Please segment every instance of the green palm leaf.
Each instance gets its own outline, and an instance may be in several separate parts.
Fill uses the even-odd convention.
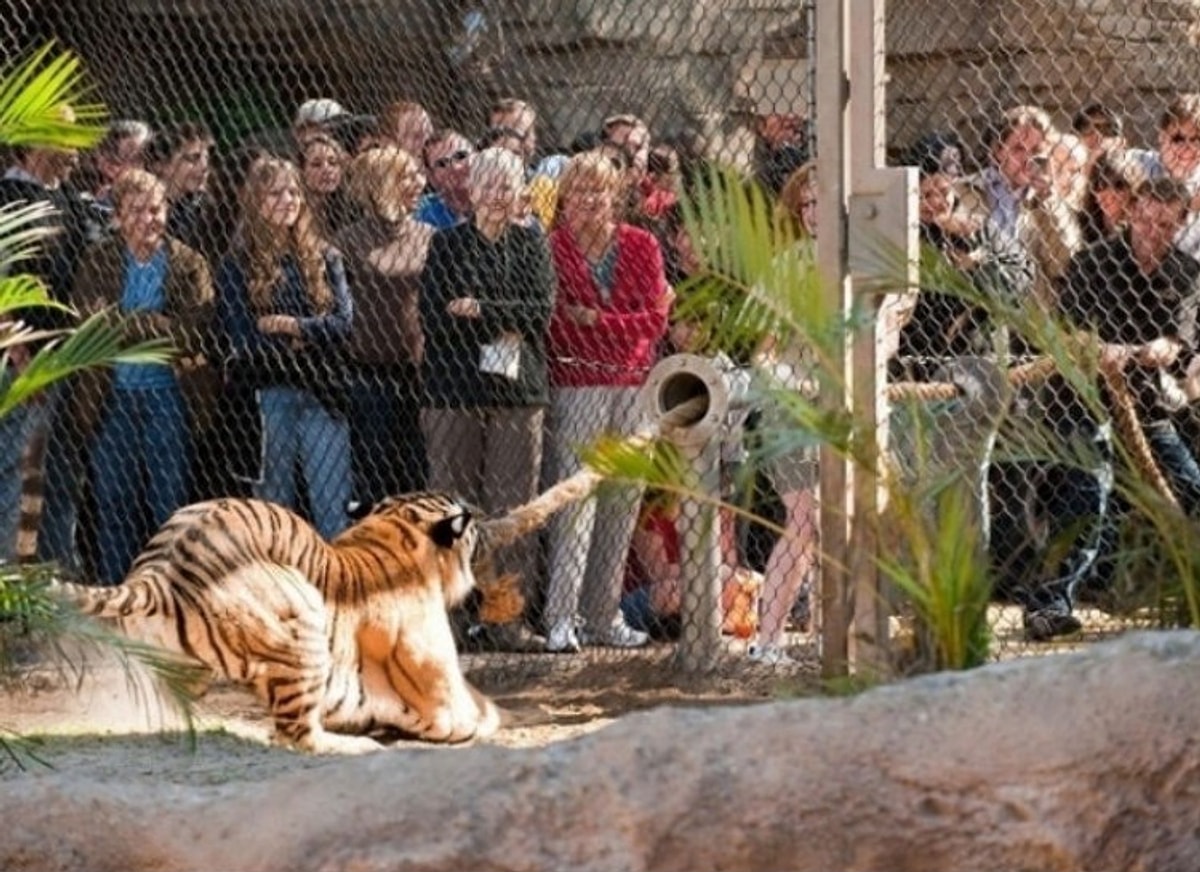
[[[92,146],[103,136],[106,111],[102,105],[84,101],[90,89],[85,86],[80,59],[68,51],[53,56],[54,44],[48,44],[5,70],[0,80],[0,142],[12,145],[69,149],[84,149]],[[74,120],[63,112],[64,106],[70,106],[74,114]]]
[[[66,677],[79,684],[101,655],[114,655],[134,698],[142,704],[164,702],[183,717],[187,739],[194,745],[196,738],[192,704],[207,675],[203,667],[177,655],[122,637],[101,623],[81,614],[54,591],[55,566],[41,565],[0,566],[0,682],[21,682],[23,672],[17,665],[24,653],[35,651]],[[0,749],[19,766],[25,765],[25,758],[44,763],[21,737],[5,733],[0,715]],[[137,680],[138,666],[145,668],[161,693],[153,700],[141,698],[145,689]]]
[[[7,204],[0,207],[0,273],[10,274],[16,265],[36,255],[42,242],[55,232],[47,220],[55,211],[50,203],[42,201],[30,204]]]
[[[831,309],[815,266],[815,250],[810,240],[800,238],[794,222],[777,219],[770,200],[758,184],[744,182],[732,169],[712,169],[699,187],[697,196],[684,202],[685,223],[704,269],[679,286],[677,309],[680,318],[696,323],[718,348],[758,348],[768,336],[783,344],[801,343],[811,349],[821,364],[819,372],[838,373],[836,340],[847,327],[841,312]]]
[[[120,323],[114,323],[111,311],[104,311],[94,315],[78,327],[53,340],[37,352],[26,367],[14,378],[0,386],[0,418],[55,382],[85,370],[118,362],[137,363],[167,363],[171,358],[172,347],[168,340],[152,340],[129,347],[125,346]]]
[[[0,388],[0,418],[54,382],[93,367],[118,362],[166,362],[171,358],[168,341],[154,341],[124,348],[123,327],[113,312],[98,313],[76,328],[60,331],[34,330],[20,321],[20,313],[35,306],[71,310],[49,299],[42,283],[33,276],[17,274],[23,262],[35,256],[49,232],[50,206],[42,204],[0,208]],[[81,677],[89,671],[88,651],[116,653],[127,671],[135,661],[149,667],[152,675],[166,685],[169,700],[182,707],[194,743],[190,702],[199,684],[195,666],[169,654],[122,637],[83,615],[57,595],[52,583],[53,566],[0,566],[0,679],[21,682],[24,676],[14,672],[14,646],[28,646],[58,654],[57,662]],[[103,136],[104,107],[85,100],[87,93],[78,59],[69,52],[55,54],[50,44],[9,65],[0,76],[0,144],[65,149],[89,148]],[[19,763],[30,756],[28,746],[0,728],[0,751]],[[19,346],[44,344],[18,373],[10,364]]]

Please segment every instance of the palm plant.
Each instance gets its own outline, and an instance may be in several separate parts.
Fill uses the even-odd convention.
[[[156,341],[125,347],[120,324],[103,312],[67,330],[33,330],[21,321],[20,312],[36,306],[70,311],[66,306],[50,299],[39,278],[19,272],[51,231],[45,222],[52,208],[45,203],[0,209],[0,374],[0,418],[31,400],[48,387],[83,370],[119,362],[162,362],[170,359],[170,346]],[[52,566],[0,564],[0,679],[20,684],[24,675],[15,662],[31,651],[56,653],[55,662],[80,676],[86,671],[88,651],[114,651],[128,670],[136,661],[145,664],[167,687],[170,699],[181,703],[191,725],[187,690],[195,676],[187,666],[165,655],[117,636],[82,616],[53,593]],[[69,52],[58,53],[48,44],[0,73],[0,144],[75,149],[93,146],[103,134],[104,107],[88,101],[80,60]],[[0,748],[19,761],[24,744],[0,737]],[[20,370],[13,364],[36,344],[37,350]]]
[[[767,197],[757,186],[744,184],[728,172],[717,172],[691,204],[686,222],[706,268],[680,287],[681,317],[701,320],[719,348],[730,342],[757,348],[765,342],[804,348],[815,390],[801,393],[781,385],[765,387],[754,402],[780,407],[788,426],[760,435],[748,469],[815,442],[825,444],[862,471],[876,472],[880,459],[874,450],[875,429],[853,411],[823,402],[822,395],[850,395],[842,363],[843,339],[871,318],[864,299],[855,301],[848,311],[832,308],[818,273],[811,241],[800,238],[791,222],[778,220]],[[988,649],[987,609],[992,589],[978,514],[971,510],[972,469],[932,462],[929,445],[936,424],[916,402],[905,407],[913,450],[904,465],[894,455],[882,458],[882,479],[889,494],[878,517],[856,517],[856,522],[876,525],[875,538],[886,545],[876,563],[904,600],[916,621],[915,634],[922,668],[965,668],[984,663]],[[893,289],[894,277],[906,275],[905,254],[879,245],[875,253],[880,269],[867,288],[871,295]],[[739,301],[723,308],[716,302],[721,297]]]

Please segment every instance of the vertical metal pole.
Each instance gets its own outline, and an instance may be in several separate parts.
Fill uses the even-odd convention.
[[[813,122],[817,114],[816,99],[816,84],[818,60],[816,25],[816,0],[805,0],[805,44],[807,61],[806,90],[805,142],[810,159],[817,156],[816,128]]]
[[[861,428],[862,444],[867,462],[854,467],[852,523],[849,530],[851,626],[849,649],[851,671],[881,671],[886,665],[887,612],[883,606],[879,572],[876,560],[879,544],[875,522],[881,505],[875,466],[878,461],[880,427],[886,425],[886,411],[881,415],[876,403],[883,380],[876,351],[874,322],[859,327],[852,339],[850,380],[854,418]],[[878,207],[854,196],[868,187],[874,170],[886,162],[883,81],[883,0],[850,0],[852,9],[849,39],[851,170],[850,227],[856,232],[864,219],[869,221],[878,217]],[[850,245],[852,263],[858,246],[864,242],[852,233]],[[851,277],[851,294],[858,296],[862,282]],[[872,306],[877,301],[860,301]]]
[[[720,572],[721,554],[718,512],[713,502],[684,499],[681,506],[682,547],[680,556],[682,591],[681,611],[686,618],[676,650],[676,662],[683,671],[699,672],[711,669],[719,660],[723,652]],[[715,497],[720,495],[720,441],[716,438],[684,448],[699,481],[702,491]]]
[[[817,213],[817,263],[831,310],[840,312],[846,309],[848,260],[846,205],[848,190],[846,149],[848,116],[846,110],[848,83],[846,40],[848,0],[823,0],[815,10],[816,43],[821,53],[816,69],[816,106],[818,198]],[[841,456],[827,444],[820,451],[821,652],[823,675],[830,678],[846,674],[848,667],[848,551],[847,528],[849,505],[847,465]],[[848,400],[842,384],[831,385],[820,400],[827,408],[843,410]]]

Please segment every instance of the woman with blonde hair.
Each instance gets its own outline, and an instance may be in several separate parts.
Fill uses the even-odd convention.
[[[420,425],[422,390],[420,369],[425,350],[418,305],[421,276],[435,228],[416,220],[413,213],[426,181],[418,160],[400,147],[387,146],[366,151],[355,158],[349,169],[348,192],[363,210],[363,217],[336,236],[336,244],[344,255],[357,311],[348,344],[352,366],[351,417],[356,499],[373,503],[385,496],[424,489],[428,478],[428,462]]]
[[[119,363],[110,370],[89,371],[77,384],[73,397],[85,432],[94,439],[90,461],[96,508],[97,581],[110,585],[120,583],[150,535],[188,500],[188,470],[196,408],[203,406],[202,362],[209,348],[214,292],[208,264],[200,254],[165,234],[168,209],[165,183],[144,170],[130,168],[118,177],[111,188],[115,233],[86,250],[74,276],[71,303],[86,315],[108,310],[121,315],[124,334],[131,339],[167,338],[181,353],[172,365],[153,363]]]
[[[298,492],[295,469],[302,468],[313,523],[323,536],[332,537],[348,525],[347,506],[351,495],[349,430],[344,411],[344,344],[350,330],[353,309],[341,255],[317,235],[296,166],[276,158],[261,158],[250,167],[243,191],[243,212],[238,241],[222,262],[217,275],[218,310],[232,356],[231,382],[253,390],[262,433],[257,469],[253,470],[254,495],[295,509]]]
[[[817,196],[816,161],[808,161],[795,169],[785,180],[776,203],[776,215],[778,219],[792,221],[802,236],[810,239],[815,238],[817,227],[816,219]]]
[[[625,176],[605,154],[594,150],[572,157],[560,178],[557,228],[549,235],[558,285],[549,337],[552,414],[551,469],[555,479],[567,478],[582,466],[576,450],[604,432],[631,433],[636,425],[635,396],[656,358],[657,349],[666,332],[672,293],[666,280],[661,252],[653,234],[622,222],[617,209]],[[627,626],[619,608],[625,561],[636,523],[640,489],[626,488],[609,491],[552,520],[550,531],[550,579],[547,601],[548,651],[575,651],[583,644],[628,647],[645,644],[648,636]]]

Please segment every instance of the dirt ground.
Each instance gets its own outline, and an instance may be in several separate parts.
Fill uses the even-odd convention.
[[[250,692],[231,684],[215,684],[194,708],[194,748],[170,702],[159,698],[148,679],[113,661],[96,661],[93,654],[86,679],[43,662],[26,670],[25,688],[0,690],[0,726],[14,755],[0,753],[0,781],[33,778],[59,771],[99,780],[132,775],[197,785],[263,779],[281,772],[324,765],[328,760],[276,748],[269,744],[270,725],[262,705]],[[795,648],[802,660],[793,667],[764,667],[733,655],[702,676],[690,677],[675,667],[671,645],[653,645],[637,652],[590,649],[579,655],[469,655],[462,661],[469,678],[505,711],[505,726],[486,744],[516,748],[540,747],[595,731],[630,713],[662,705],[719,705],[746,704],[818,692],[819,664],[811,643]],[[426,743],[399,742],[395,748],[430,748]]]
[[[281,772],[325,765],[328,760],[270,746],[270,725],[262,705],[246,690],[227,684],[215,685],[195,707],[194,748],[169,702],[157,698],[149,680],[112,661],[97,661],[91,656],[87,680],[43,662],[29,667],[23,689],[0,687],[0,729],[14,755],[0,750],[0,782],[61,772],[101,780],[136,775],[193,784],[262,779]],[[796,635],[790,650],[799,663],[788,667],[766,667],[747,660],[735,643],[716,667],[697,676],[679,670],[672,645],[656,644],[636,651],[589,649],[578,655],[526,654],[466,655],[461,662],[469,678],[505,710],[505,726],[485,743],[512,748],[542,747],[593,732],[630,713],[658,706],[744,705],[780,698],[820,694],[820,660],[812,637]],[[1019,610],[997,606],[992,619],[996,659],[1065,652],[1121,631],[1122,627],[1098,612],[1083,612],[1088,632],[1054,644],[1030,647],[1021,640]],[[431,748],[428,744],[401,741],[396,748]]]

